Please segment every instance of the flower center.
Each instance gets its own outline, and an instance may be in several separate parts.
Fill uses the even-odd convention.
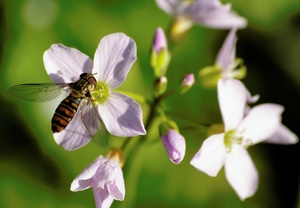
[[[92,98],[96,104],[96,105],[104,103],[107,99],[109,97],[110,91],[109,87],[103,82],[97,82],[97,84],[95,88],[92,92],[91,94]]]
[[[253,142],[249,139],[247,139],[243,138],[243,133],[235,130],[230,130],[226,132],[224,138],[224,143],[228,152],[230,152],[234,143],[237,144],[242,145],[246,148],[248,148],[252,143]]]
[[[226,132],[224,138],[224,143],[228,152],[230,152],[232,148],[232,145],[233,143],[242,144],[242,140],[243,140],[242,134],[234,130],[230,130]]]

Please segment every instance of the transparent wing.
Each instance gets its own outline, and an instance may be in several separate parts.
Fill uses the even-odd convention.
[[[92,136],[93,140],[94,141],[101,146],[104,147],[108,144],[108,137],[106,128],[98,112],[96,107],[92,101],[88,99],[86,103],[85,101],[85,105],[88,107],[85,107],[85,112],[83,112],[82,117],[82,119],[83,123]]]
[[[38,102],[42,102],[51,100],[59,96],[63,87],[67,86],[67,84],[63,85],[58,85],[51,83],[44,83],[40,84],[24,84],[16,85],[12,87],[9,89],[9,93],[15,96],[29,101]]]

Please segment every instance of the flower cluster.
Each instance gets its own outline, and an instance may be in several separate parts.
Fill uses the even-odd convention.
[[[107,139],[106,133],[119,137],[127,137],[120,148],[112,147],[106,156],[100,155],[96,160],[74,179],[71,185],[71,191],[79,191],[92,188],[97,207],[110,207],[114,200],[125,200],[125,187],[122,168],[125,162],[123,153],[127,147],[137,149],[141,146],[153,145],[153,141],[159,141],[162,149],[166,150],[166,155],[174,165],[183,162],[186,151],[186,141],[180,125],[165,111],[161,103],[170,96],[176,95],[181,96],[195,89],[196,82],[204,88],[216,88],[219,106],[222,118],[224,124],[218,124],[218,131],[211,127],[217,125],[213,124],[204,127],[209,133],[199,150],[193,157],[190,162],[197,170],[215,178],[224,165],[226,178],[241,200],[245,199],[254,195],[258,188],[258,171],[247,150],[252,146],[261,142],[266,142],[280,144],[294,144],[298,142],[298,137],[281,122],[281,116],[284,110],[283,106],[276,104],[269,103],[254,105],[260,99],[258,95],[252,96],[245,86],[240,80],[248,74],[241,58],[236,58],[237,31],[247,26],[247,20],[232,11],[230,4],[223,5],[219,0],[197,0],[191,1],[169,0],[156,0],[157,6],[172,17],[170,32],[167,36],[162,28],[158,27],[154,33],[149,60],[154,75],[152,99],[143,99],[150,109],[144,126],[142,118],[142,107],[134,99],[115,91],[125,80],[137,57],[137,49],[134,40],[122,33],[116,33],[108,35],[102,38],[96,50],[93,61],[86,55],[74,48],[70,48],[60,44],[53,44],[44,54],[44,65],[49,76],[56,85],[56,89],[62,89],[67,91],[68,95],[57,108],[51,124],[57,129],[53,133],[55,142],[67,150],[75,150],[85,145],[93,138],[99,137],[103,140]],[[214,65],[200,69],[197,77],[192,73],[185,73],[174,89],[169,89],[168,82],[168,72],[172,56],[168,40],[174,44],[182,39],[184,35],[194,24],[217,29],[226,29],[230,30],[217,55]],[[152,128],[159,131],[159,137],[151,139],[143,135]],[[11,93],[20,97],[19,86],[11,88]],[[57,93],[53,93],[44,101],[55,97]],[[131,159],[136,151],[130,152]],[[131,140],[137,136],[140,140]]]

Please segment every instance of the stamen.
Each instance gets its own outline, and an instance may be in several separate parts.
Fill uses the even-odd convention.
[[[100,104],[104,103],[107,99],[109,97],[110,91],[109,87],[103,82],[98,82],[96,87],[95,88],[92,92],[92,94],[91,92],[92,98],[97,105]]]
[[[241,132],[234,130],[230,130],[226,132],[224,138],[224,143],[228,152],[230,152],[232,148],[232,144],[235,143],[240,145],[243,144],[243,139],[242,132]]]

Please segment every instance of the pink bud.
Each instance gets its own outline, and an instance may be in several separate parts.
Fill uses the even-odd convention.
[[[181,162],[185,155],[186,146],[184,137],[181,135],[175,130],[168,130],[167,134],[162,136],[161,138],[164,146],[171,161],[175,164],[177,164]]]
[[[155,34],[152,45],[152,47],[155,53],[157,54],[163,49],[167,49],[167,42],[165,34],[162,28],[158,27]]]
[[[191,87],[194,83],[195,81],[194,74],[190,73],[192,74],[187,74],[183,77],[181,85],[184,87]]]

